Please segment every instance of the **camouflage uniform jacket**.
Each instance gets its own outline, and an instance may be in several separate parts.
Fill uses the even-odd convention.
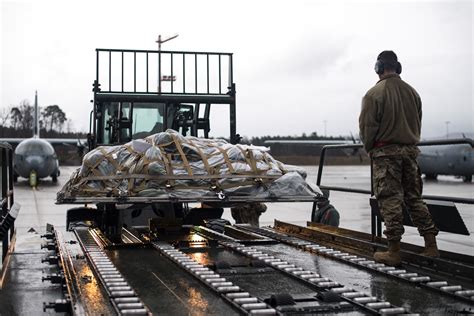
[[[372,150],[377,142],[387,144],[414,145],[418,143],[420,139],[421,122],[422,114],[422,106],[421,99],[416,90],[406,83],[397,74],[390,74],[381,78],[374,87],[369,90],[363,98],[362,103],[362,108],[359,119],[360,135],[362,141],[367,152]]]

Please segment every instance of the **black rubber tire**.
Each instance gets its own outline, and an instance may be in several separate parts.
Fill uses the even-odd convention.
[[[436,174],[425,174],[425,179],[428,180],[436,180],[438,175]]]
[[[323,291],[325,292],[320,292],[317,297],[324,302],[332,303],[333,302],[339,302],[342,300],[339,294],[336,293],[331,291]]]
[[[269,304],[273,307],[281,306],[286,305],[295,305],[295,302],[293,298],[290,294],[286,293],[280,293],[282,294],[277,294],[271,295],[269,302]]]
[[[51,176],[52,180],[53,183],[57,183],[58,182],[57,175],[53,175]]]
[[[224,219],[214,219],[210,220],[207,220],[206,223],[206,227],[210,229],[220,233],[224,233],[226,224],[227,225],[231,225],[232,224],[228,221]]]
[[[472,182],[472,175],[467,175],[469,176],[463,176],[463,182],[468,183]]]

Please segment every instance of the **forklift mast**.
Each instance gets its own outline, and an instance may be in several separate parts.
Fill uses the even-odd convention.
[[[134,139],[139,139],[169,129],[178,130],[181,134],[208,138],[211,129],[210,122],[211,110],[216,106],[229,106],[229,141],[234,144],[239,142],[239,137],[236,133],[236,92],[233,80],[233,55],[229,53],[139,50],[111,49],[96,49],[96,78],[93,84],[93,109],[91,113],[90,131],[88,137],[89,151],[99,146],[123,144]]]

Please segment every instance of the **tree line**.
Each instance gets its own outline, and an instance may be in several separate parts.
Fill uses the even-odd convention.
[[[278,135],[274,136],[267,135],[269,136],[253,137],[245,137],[242,139],[242,143],[252,144],[257,146],[261,146],[265,145],[265,140],[345,140],[346,138],[342,136],[321,136],[316,133],[318,132],[313,132],[310,134],[302,133],[301,137],[297,135],[289,136],[282,136]]]
[[[17,105],[13,105],[9,107],[0,108],[0,137],[11,138],[18,137],[22,138],[27,137],[31,137],[34,124],[34,106],[30,104],[28,100],[23,100]],[[43,108],[39,108],[39,121],[40,135],[43,137],[70,137],[79,134],[72,131],[72,121],[67,119],[65,112],[61,109],[59,105],[50,105]]]

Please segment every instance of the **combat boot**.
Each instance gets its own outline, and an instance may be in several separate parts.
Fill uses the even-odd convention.
[[[388,244],[388,251],[386,252],[376,252],[374,255],[374,260],[377,262],[383,263],[392,266],[397,266],[401,264],[400,247],[400,241],[389,241]]]
[[[425,243],[425,247],[421,255],[433,258],[437,258],[440,256],[436,241],[436,238],[434,234],[427,234],[423,235]]]

